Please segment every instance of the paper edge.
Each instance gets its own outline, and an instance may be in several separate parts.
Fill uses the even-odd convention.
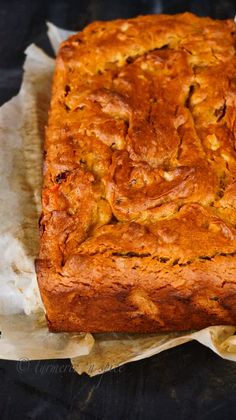
[[[209,342],[207,344],[204,339],[197,336],[208,330],[209,335],[211,333],[210,329],[215,328],[211,326],[206,329],[200,330],[190,335],[188,335],[177,338],[170,339],[170,342],[164,344],[160,346],[160,350],[158,351],[152,350],[147,356],[148,350],[141,354],[127,360],[117,365],[118,367],[131,362],[140,360],[151,357],[154,355],[166,350],[183,344],[190,341],[195,340],[209,348],[218,355],[223,358],[228,360],[235,361],[235,356],[231,355],[227,352],[220,352],[215,346],[211,337]],[[50,42],[55,53],[58,49],[61,43],[65,39],[58,33],[60,32],[65,34],[65,38],[71,35],[75,32],[61,29],[52,23],[47,22],[48,32],[47,32]],[[54,65],[54,60],[45,53],[42,49],[38,47],[34,44],[29,45],[25,51],[26,57],[23,68],[26,72],[27,57],[40,61],[45,62],[45,58]],[[20,89],[17,95],[13,96],[9,101],[5,102],[2,106],[9,104],[13,99],[17,100],[17,98],[21,93],[22,83]],[[179,340],[183,340],[182,344],[175,344],[173,343]],[[92,376],[103,373],[104,371],[93,374]],[[220,326],[217,328],[221,328],[224,326]],[[84,356],[79,356],[77,357],[81,358]],[[93,337],[92,333],[90,337]],[[171,342],[173,345],[169,345]],[[75,358],[72,358],[72,362]],[[38,360],[36,359],[30,359],[33,360]],[[48,360],[46,359],[40,359],[43,360]],[[235,19],[236,22],[236,16]]]

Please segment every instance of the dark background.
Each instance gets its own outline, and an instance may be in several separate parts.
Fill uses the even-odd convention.
[[[206,348],[196,343],[189,343],[140,362],[132,363],[94,378],[74,373],[68,360],[32,362],[20,362],[0,361],[0,420],[30,419],[99,419],[103,420],[118,419],[167,419],[236,420],[236,363],[223,360]],[[138,14],[155,13],[174,13],[190,11],[202,16],[207,15],[216,18],[232,18],[236,13],[236,5],[234,1],[210,0],[195,1],[115,0],[56,1],[34,0],[0,0],[0,103],[4,103],[19,91],[22,75],[22,66],[24,58],[24,50],[32,41],[44,48],[48,53],[52,53],[46,34],[45,20],[49,20],[59,26],[76,31],[95,19],[111,19],[121,17],[131,17]]]

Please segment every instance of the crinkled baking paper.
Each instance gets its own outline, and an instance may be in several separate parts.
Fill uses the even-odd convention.
[[[236,327],[228,326],[214,326],[197,332],[162,334],[86,334],[52,333],[48,332],[35,274],[34,263],[38,250],[38,220],[40,213],[40,198],[42,175],[42,145],[50,98],[51,82],[55,61],[33,44],[26,49],[23,80],[19,94],[0,108],[0,169],[1,173],[0,192],[0,325],[1,332],[0,345],[0,358],[14,360],[23,360],[71,358],[74,369],[79,373],[85,372],[92,376],[129,362],[149,357],[160,352],[192,340],[196,340],[211,349],[221,357],[236,362]],[[53,24],[48,24],[49,29],[48,34],[55,53],[61,41],[72,33],[56,28]]]

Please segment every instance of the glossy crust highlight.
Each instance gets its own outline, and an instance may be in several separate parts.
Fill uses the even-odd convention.
[[[45,142],[44,181],[42,196],[41,238],[40,253],[36,266],[39,285],[46,310],[49,328],[54,331],[127,332],[148,332],[198,329],[211,325],[229,324],[236,325],[236,142],[235,138],[236,98],[236,58],[235,54],[236,28],[233,20],[218,21],[186,13],[173,16],[163,15],[142,16],[134,19],[94,23],[62,44],[57,58],[50,112]]]

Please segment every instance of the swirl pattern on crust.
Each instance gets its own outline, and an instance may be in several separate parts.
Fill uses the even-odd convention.
[[[184,299],[193,299],[193,323],[185,326],[201,326],[233,319],[236,291],[236,64],[235,46],[236,40],[235,23],[231,20],[220,21],[202,18],[187,13],[174,16],[161,15],[109,22],[95,22],[62,44],[57,59],[50,112],[45,142],[43,205],[41,224],[40,276],[54,279],[59,288],[80,287],[91,295],[99,284],[105,287],[104,278],[112,291],[122,283],[127,292],[119,291],[113,303],[115,307],[118,298],[126,302],[127,296],[120,298],[123,292],[129,294],[133,306],[142,306],[146,317],[155,318],[160,327],[177,328],[174,318],[170,321],[166,313],[156,307],[152,315],[153,302],[149,301],[148,292],[142,289],[142,279],[160,289],[166,288],[184,318],[187,311]],[[208,281],[210,285],[203,290],[227,290],[231,307],[222,294],[222,305],[210,303],[201,290]],[[130,323],[134,331],[155,330],[148,322],[134,320]],[[191,290],[197,289],[198,297],[188,292],[187,279],[198,283]],[[127,319],[119,322],[115,316],[116,330],[124,330]],[[95,330],[108,330],[109,326],[100,327],[94,313]],[[43,280],[45,288],[52,288],[49,281]],[[215,315],[209,318],[203,316],[212,310]],[[104,289],[104,303],[110,293]],[[131,285],[138,283],[138,289],[133,290]],[[174,285],[179,285],[178,294]]]

